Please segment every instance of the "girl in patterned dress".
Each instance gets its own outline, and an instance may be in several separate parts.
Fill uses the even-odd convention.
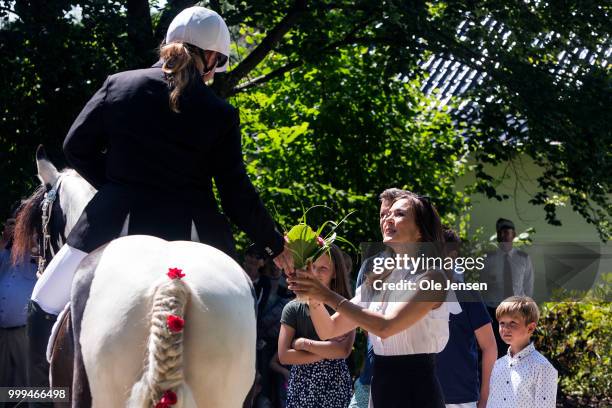
[[[309,305],[294,299],[283,308],[278,346],[279,359],[282,364],[291,365],[287,394],[287,408],[345,408],[349,405],[352,392],[352,383],[349,370],[345,359],[350,355],[355,335],[354,330],[327,341],[321,341],[317,335],[310,317]],[[348,282],[349,264],[347,257],[337,246],[333,245],[329,252],[319,257],[312,265],[312,273],[322,284],[343,296],[350,297],[350,287]]]

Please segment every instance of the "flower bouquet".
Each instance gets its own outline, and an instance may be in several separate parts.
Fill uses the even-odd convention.
[[[293,226],[289,230],[285,232],[285,239],[288,247],[292,253],[295,267],[296,270],[304,270],[308,269],[309,265],[324,253],[328,252],[332,244],[336,241],[344,242],[353,247],[354,247],[349,241],[337,235],[336,231],[352,212],[347,215],[338,222],[327,220],[316,230],[308,224],[306,216],[311,209],[318,207],[327,207],[318,205],[311,207],[304,212],[298,224]],[[300,301],[305,301],[308,299],[301,299],[299,294],[296,299]]]

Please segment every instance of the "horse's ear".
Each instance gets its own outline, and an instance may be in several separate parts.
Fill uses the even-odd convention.
[[[37,175],[41,182],[43,184],[49,189],[53,186],[59,177],[59,173],[57,169],[51,162],[47,156],[46,152],[43,145],[39,145],[36,151],[36,161],[38,173]]]

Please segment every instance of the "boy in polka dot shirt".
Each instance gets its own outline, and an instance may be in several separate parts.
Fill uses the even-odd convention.
[[[490,383],[490,391],[487,403],[487,408],[554,408],[556,404],[557,378],[557,371],[546,358],[537,351],[530,339],[536,327],[539,316],[539,310],[536,304],[531,298],[524,296],[513,296],[504,300],[496,309],[496,317],[499,323],[499,330],[502,340],[509,345],[507,355],[497,360],[492,371]]]

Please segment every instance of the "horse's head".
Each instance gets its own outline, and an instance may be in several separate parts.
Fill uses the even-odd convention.
[[[85,206],[93,196],[96,190],[72,169],[66,169],[60,172],[47,156],[41,144],[36,151],[37,176],[42,183],[29,198],[23,203],[18,215],[15,229],[12,255],[14,261],[25,258],[28,254],[32,239],[36,236],[40,251],[41,260],[47,263],[63,244],[80,216]]]

